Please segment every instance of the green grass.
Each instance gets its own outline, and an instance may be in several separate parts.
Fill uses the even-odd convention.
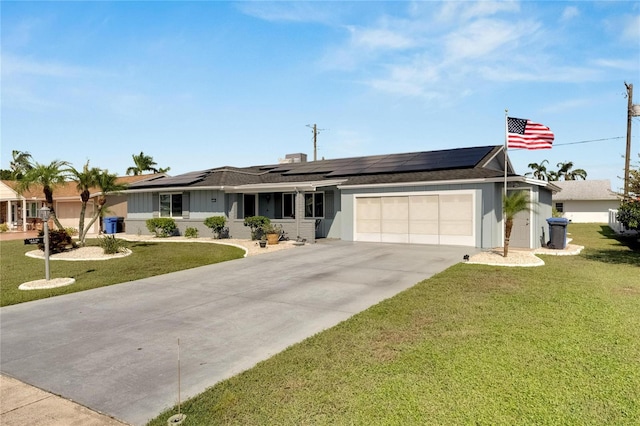
[[[544,256],[545,267],[511,268],[459,264],[377,305],[332,328],[291,347],[243,373],[218,384],[181,405],[186,417],[185,425],[237,424],[242,425],[424,425],[481,424],[502,425],[524,424],[549,425],[640,425],[640,251],[614,238],[607,228],[591,224],[570,224],[569,229],[575,243],[587,247],[580,256]],[[151,421],[149,425],[166,425],[168,416],[176,413],[175,407]]]
[[[132,250],[132,254],[123,258],[95,261],[74,261],[50,260],[50,278],[70,277],[77,281],[73,285],[51,289],[22,291],[18,289],[19,285],[25,282],[46,278],[44,260],[27,257],[25,253],[37,248],[31,245],[26,245],[21,241],[0,241],[0,306],[4,306],[125,282],[238,258],[244,256],[244,251],[236,247],[217,244],[153,242],[125,242],[124,246]],[[98,240],[88,240],[88,245],[98,245]]]

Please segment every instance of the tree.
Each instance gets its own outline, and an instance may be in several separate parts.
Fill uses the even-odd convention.
[[[10,163],[10,168],[12,172],[12,179],[18,180],[29,170],[33,168],[32,161],[32,157],[30,153],[16,150],[12,150],[12,160]]]
[[[102,217],[104,213],[105,205],[107,201],[107,196],[110,194],[116,194],[120,191],[125,190],[128,185],[117,183],[118,175],[109,173],[108,170],[100,170],[97,176],[95,182],[100,191],[99,195],[97,197],[97,208],[92,217],[89,223],[80,236],[80,240],[83,242],[88,231],[98,218]]]
[[[640,231],[640,201],[636,200],[630,200],[622,203],[622,205],[618,208],[617,217],[618,221],[624,225],[626,229]]]
[[[503,212],[505,220],[505,231],[504,252],[503,256],[507,257],[508,253],[509,243],[512,230],[514,217],[521,212],[530,210],[530,203],[528,195],[525,191],[517,191],[510,194],[503,198]]]
[[[557,173],[558,177],[558,181],[560,178],[564,178],[564,180],[580,180],[578,179],[586,180],[587,174],[586,170],[580,169],[573,169],[572,171],[573,166],[573,162],[569,161],[565,162],[561,162],[556,165],[559,169]]]
[[[17,192],[22,193],[34,185],[38,185],[42,186],[47,206],[50,210],[51,217],[56,225],[60,230],[64,229],[57,217],[53,205],[53,193],[55,188],[65,183],[69,175],[69,163],[65,161],[55,160],[48,165],[37,163],[30,163],[30,168],[26,170],[24,175],[18,181]]]
[[[548,163],[548,160],[544,159],[540,164],[536,163],[531,163],[527,166],[534,171],[525,173],[525,176],[530,175],[537,179],[542,180],[548,180],[549,177],[545,163]]]
[[[141,151],[139,155],[132,155],[133,161],[136,166],[130,167],[125,171],[127,175],[133,174],[135,176],[142,174],[146,171],[150,171],[154,173],[164,173],[170,170],[170,167],[157,169],[158,168],[153,167],[158,165],[153,159],[153,157],[146,155]]]
[[[638,163],[638,168],[632,169],[629,170],[628,193],[631,197],[635,197],[640,200],[640,163]],[[640,154],[639,155],[640,158]]]
[[[81,172],[71,166],[70,170],[70,174],[76,182],[76,187],[80,194],[82,205],[79,220],[79,228],[80,244],[84,245],[85,241],[84,237],[86,234],[84,231],[84,224],[87,204],[90,198],[90,189],[96,186],[100,172],[100,169],[96,168],[89,168],[89,161],[87,161]]]

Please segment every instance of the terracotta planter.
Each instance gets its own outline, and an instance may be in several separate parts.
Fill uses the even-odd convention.
[[[279,236],[278,234],[267,234],[267,241],[269,245],[273,245],[278,244]]]

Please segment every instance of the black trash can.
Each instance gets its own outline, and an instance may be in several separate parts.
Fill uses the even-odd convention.
[[[117,217],[116,230],[117,233],[121,233],[125,232],[124,221],[124,217]]]
[[[567,244],[567,227],[569,220],[565,218],[548,218],[547,221],[549,225],[549,235],[550,239],[548,243],[547,242],[547,247],[553,249],[565,249]]]

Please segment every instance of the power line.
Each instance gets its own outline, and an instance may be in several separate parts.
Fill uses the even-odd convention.
[[[589,140],[572,142],[556,144],[553,144],[553,146],[558,146],[571,145],[588,143],[604,141],[613,140],[623,139],[626,137],[622,136],[618,136],[620,137],[603,138],[601,139]]]

